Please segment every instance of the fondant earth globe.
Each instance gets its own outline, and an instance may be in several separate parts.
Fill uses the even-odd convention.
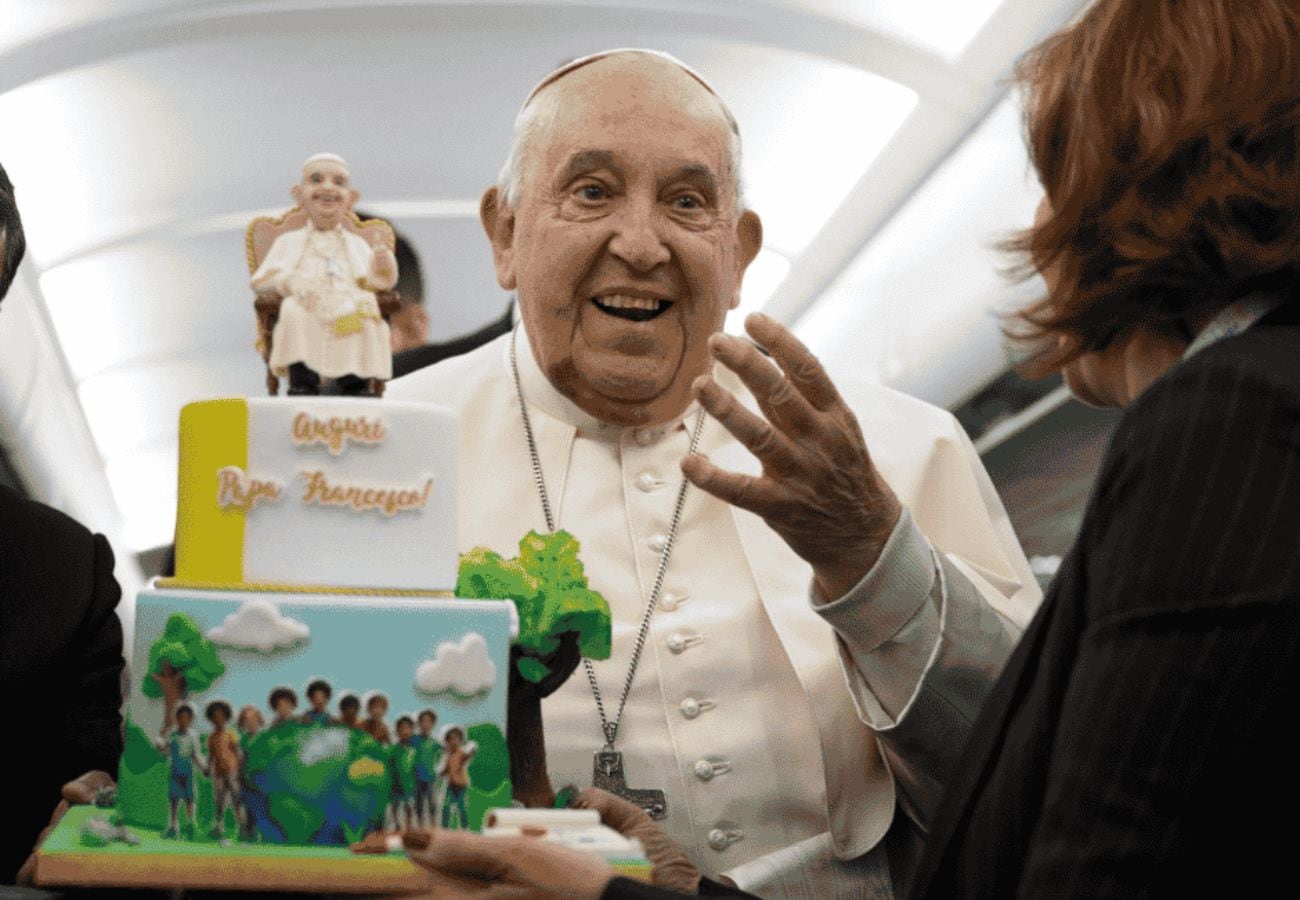
[[[276,843],[345,845],[359,840],[369,831],[381,826],[392,786],[392,772],[388,766],[392,748],[384,746],[366,733],[341,725],[308,725],[291,722],[276,725],[252,737],[248,743],[244,785],[245,801],[253,829],[263,841]]]

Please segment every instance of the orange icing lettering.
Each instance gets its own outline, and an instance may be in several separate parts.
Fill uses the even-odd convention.
[[[295,416],[292,426],[292,440],[296,446],[305,447],[319,444],[327,447],[332,455],[340,455],[349,442],[368,445],[378,445],[386,439],[388,432],[382,419],[369,419],[365,417],[333,417],[326,419],[320,419],[301,411]]]
[[[340,507],[356,512],[377,510],[389,518],[401,512],[418,510],[426,506],[430,498],[433,485],[433,477],[427,478],[422,486],[413,488],[372,487],[332,484],[322,470],[304,470],[300,474],[306,481],[302,499],[305,504]]]
[[[222,508],[234,507],[250,511],[260,503],[274,503],[280,498],[281,486],[277,481],[251,478],[238,466],[226,466],[217,471],[218,483],[217,503]]]

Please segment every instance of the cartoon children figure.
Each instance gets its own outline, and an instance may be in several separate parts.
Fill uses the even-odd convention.
[[[311,682],[307,688],[307,696],[311,708],[300,717],[303,724],[333,725],[335,721],[327,709],[332,693],[329,683],[320,678]]]
[[[390,744],[392,740],[388,725],[383,721],[389,706],[388,698],[383,693],[374,693],[368,699],[366,705],[368,717],[361,724],[361,728],[381,744]]]
[[[470,828],[466,802],[466,792],[469,785],[468,766],[478,746],[474,741],[466,742],[463,730],[459,727],[452,726],[445,734],[446,752],[438,771],[438,775],[446,775],[446,791],[442,808],[442,828],[450,827],[452,807],[454,803],[459,813],[458,827],[462,829]]]
[[[411,739],[416,751],[415,786],[415,810],[420,827],[432,828],[436,819],[435,790],[438,767],[442,753],[442,745],[432,733],[437,720],[437,714],[431,709],[424,709],[417,716],[419,732]]]
[[[198,736],[189,729],[195,715],[193,709],[187,704],[180,704],[175,711],[175,728],[169,735],[166,723],[160,732],[160,737],[155,743],[161,752],[168,755],[170,771],[168,792],[169,808],[169,824],[162,837],[175,839],[180,837],[178,818],[178,804],[185,803],[191,831],[195,823],[194,774],[195,767],[206,775],[209,770],[200,755]]]
[[[249,814],[249,802],[248,791],[251,783],[246,769],[249,757],[249,748],[253,739],[264,726],[264,719],[260,709],[251,703],[242,707],[237,718],[237,727],[239,734],[241,765],[241,792],[244,815],[244,840],[253,840],[254,831],[252,818]]]
[[[205,710],[205,716],[214,728],[207,741],[209,764],[213,786],[213,798],[215,810],[215,820],[211,835],[220,841],[224,840],[225,813],[228,807],[233,810],[240,833],[246,833],[245,816],[240,775],[242,760],[239,740],[233,729],[226,728],[232,717],[232,709],[228,703],[218,700],[208,704]]]
[[[362,725],[359,719],[360,701],[354,694],[349,693],[342,696],[339,702],[340,723],[351,728],[360,729]]]
[[[292,719],[294,710],[298,703],[298,698],[295,692],[290,688],[282,686],[274,689],[268,697],[268,705],[274,716],[271,725],[273,727],[287,722]]]
[[[415,826],[414,815],[416,749],[412,741],[414,733],[414,722],[410,717],[403,715],[396,722],[397,743],[392,750],[392,785],[390,801],[390,810],[394,829],[398,831],[413,830]]]

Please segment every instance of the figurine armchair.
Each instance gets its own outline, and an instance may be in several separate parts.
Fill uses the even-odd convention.
[[[307,224],[307,213],[300,207],[296,206],[278,217],[259,217],[250,222],[246,231],[246,255],[250,275],[255,272],[276,239],[282,234],[302,228]],[[271,396],[278,395],[280,380],[269,365],[273,332],[278,319],[283,297],[272,291],[257,292],[254,305],[258,328],[256,347],[267,365],[266,385]],[[344,227],[371,243],[376,236],[392,251],[395,247],[396,239],[391,225],[382,219],[361,220],[353,213],[344,218]],[[376,301],[383,319],[386,323],[401,307],[400,296],[396,290],[375,291]],[[382,396],[385,385],[381,379],[370,379],[371,392],[377,397]]]

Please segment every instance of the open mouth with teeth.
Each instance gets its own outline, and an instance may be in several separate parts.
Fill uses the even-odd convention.
[[[596,296],[592,301],[602,312],[620,318],[636,322],[644,322],[654,319],[669,309],[674,303],[668,300],[618,295]]]

